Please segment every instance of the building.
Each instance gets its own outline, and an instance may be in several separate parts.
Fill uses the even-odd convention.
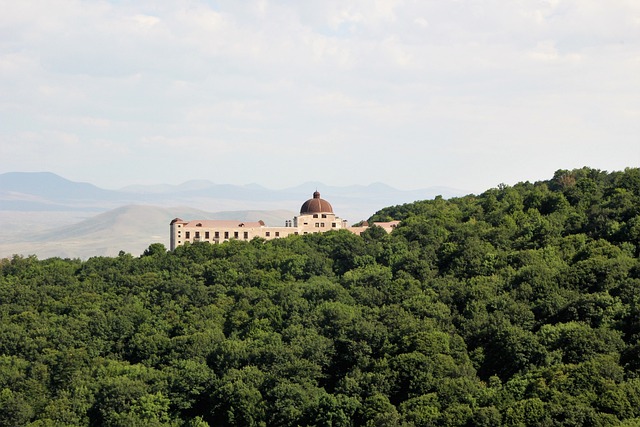
[[[392,221],[384,222],[374,222],[373,225],[380,227],[388,233],[391,233],[401,222],[397,220]],[[348,227],[348,230],[356,234],[361,234],[370,227],[366,221],[365,221],[363,225],[357,226]]]
[[[279,238],[294,235],[324,232],[331,230],[347,229],[357,234],[362,233],[369,226],[353,227],[348,227],[347,221],[336,216],[330,203],[320,197],[320,193],[316,191],[311,199],[304,202],[300,209],[300,214],[292,219],[285,221],[285,225],[281,227],[268,227],[263,221],[253,222],[246,222],[226,220],[199,220],[185,221],[179,218],[172,220],[170,224],[170,249],[173,250],[178,246],[188,243],[204,241],[214,243],[218,243],[234,239],[241,240],[250,240],[256,237],[267,239]],[[389,223],[374,223],[380,225],[389,233],[400,221],[394,221]]]

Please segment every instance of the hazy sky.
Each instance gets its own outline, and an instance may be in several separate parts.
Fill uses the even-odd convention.
[[[235,184],[258,183],[276,190],[314,179],[332,185],[384,183],[404,189],[444,185],[476,193],[503,183],[549,179],[555,170],[589,166],[608,171],[640,166],[640,0],[535,0],[297,1],[148,1],[0,0],[0,171],[52,171],[73,180],[90,182],[106,188],[148,183],[178,183],[195,178]]]

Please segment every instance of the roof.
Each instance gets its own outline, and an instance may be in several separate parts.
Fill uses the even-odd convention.
[[[391,233],[400,223],[399,219],[387,222],[373,222],[373,226],[377,226],[383,228],[387,233]],[[355,234],[361,234],[372,226],[368,225],[365,225],[367,221],[364,221],[364,224],[360,226],[353,226],[348,228],[348,230]]]
[[[234,220],[195,220],[184,223],[185,228],[197,227],[210,228],[259,228],[264,226],[266,224],[262,221],[252,222],[246,222]]]
[[[304,203],[301,207],[300,212],[301,215],[319,213],[334,213],[331,204],[327,201],[321,198],[320,199],[320,194],[317,190],[313,194],[313,198],[306,201]]]

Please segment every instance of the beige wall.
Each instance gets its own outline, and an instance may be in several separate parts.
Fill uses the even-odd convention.
[[[205,241],[213,243],[218,243],[234,239],[241,240],[250,240],[256,237],[268,239],[283,237],[296,233],[298,230],[292,227],[268,227],[261,225],[253,224],[230,226],[226,223],[230,221],[188,221],[173,221],[170,227],[170,249],[172,250],[179,246],[188,242],[192,243],[200,241]],[[194,224],[202,224],[200,227]]]
[[[283,227],[267,227],[261,222],[244,222],[221,220],[199,220],[185,221],[177,218],[170,223],[170,250],[188,242],[205,241],[217,243],[233,239],[244,240],[250,240],[256,237],[271,239],[285,237],[294,234],[307,234],[347,228],[347,222],[341,219],[331,212],[295,216],[292,221],[287,221],[293,226]]]
[[[176,219],[170,224],[170,249],[173,250],[177,247],[188,242],[193,243],[199,241],[205,241],[213,243],[218,243],[234,239],[241,240],[250,240],[257,236],[268,240],[298,234],[302,235],[340,229],[347,229],[356,234],[360,234],[368,228],[368,226],[356,227],[348,227],[346,222],[335,215],[330,213],[320,214],[302,215],[294,218],[293,224],[298,226],[286,227],[268,227],[258,223],[243,223],[235,221],[224,221],[206,220],[184,221]],[[398,225],[399,221],[375,223],[389,233]]]
[[[384,229],[388,233],[390,233],[399,225],[400,221],[391,221],[389,222],[374,222],[373,225],[378,226]],[[364,226],[351,227],[346,228],[353,233],[360,235],[371,226],[367,225],[362,225]]]
[[[346,222],[341,219],[334,214],[330,213],[319,213],[317,214],[301,215],[294,218],[294,223],[297,227],[299,234],[305,234],[323,232],[340,229],[346,227]]]
[[[234,239],[241,240],[250,240],[256,237],[267,239],[272,239],[284,237],[294,234],[302,235],[340,229],[346,229],[356,234],[360,234],[368,228],[368,226],[356,227],[349,227],[346,221],[341,219],[331,212],[296,216],[291,222],[292,226],[284,227],[267,227],[261,222],[244,222],[221,220],[204,220],[184,221],[177,218],[170,223],[170,249],[174,250],[177,246],[190,242],[205,241],[213,243],[218,243]],[[398,225],[400,221],[373,223],[389,233]]]

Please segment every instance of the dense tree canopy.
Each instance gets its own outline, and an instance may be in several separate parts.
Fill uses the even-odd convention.
[[[273,240],[233,241],[218,245],[203,243],[182,246],[171,252],[155,242],[138,258],[128,254],[79,260],[14,256],[0,261],[0,426],[443,426],[591,426],[638,425],[640,416],[640,168],[611,173],[587,168],[558,172],[548,181],[497,187],[480,194],[447,200],[439,198],[382,209],[369,220],[401,219],[401,225],[389,235],[374,227],[358,237],[345,230]]]

